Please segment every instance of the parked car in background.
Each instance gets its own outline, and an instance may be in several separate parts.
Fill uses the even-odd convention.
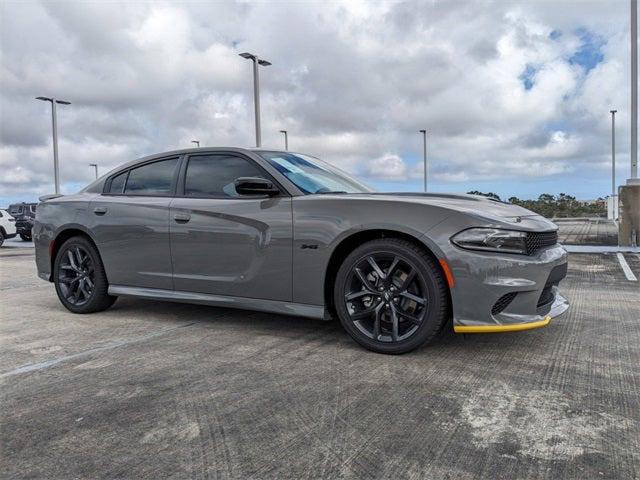
[[[12,238],[16,236],[15,219],[11,216],[7,210],[0,209],[0,246],[2,246],[5,239]]]
[[[37,203],[26,203],[22,202],[22,203],[13,204],[9,206],[9,213],[15,218],[16,222],[15,222],[17,233],[23,241],[32,241],[32,230],[36,213]]]
[[[318,318],[338,317],[346,331],[362,346],[378,352],[402,354],[429,341],[453,318],[453,330],[462,333],[514,331],[542,327],[569,307],[557,289],[567,270],[567,252],[558,242],[557,228],[552,222],[521,207],[473,195],[404,193],[377,193],[340,170],[311,156],[290,152],[233,148],[199,148],[164,153],[124,164],[74,195],[41,197],[34,230],[38,276],[54,283],[60,302],[73,313],[88,313],[107,309],[120,295],[259,310]]]

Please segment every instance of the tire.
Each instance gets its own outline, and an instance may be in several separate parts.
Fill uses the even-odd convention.
[[[102,262],[99,254],[92,242],[85,237],[77,236],[67,240],[59,249],[54,262],[53,275],[56,291],[59,299],[65,308],[74,313],[91,313],[108,309],[118,297],[108,295],[108,283]]]
[[[0,248],[3,245],[5,238],[4,234],[1,230],[0,232]]]
[[[20,238],[24,241],[28,242],[32,241],[32,238],[30,234],[20,234]]]
[[[399,354],[409,352],[430,341],[441,329],[447,320],[449,309],[448,287],[434,258],[417,245],[406,240],[390,238],[370,241],[358,247],[347,256],[337,273],[334,289],[334,304],[342,326],[357,343],[372,351],[389,354]]]

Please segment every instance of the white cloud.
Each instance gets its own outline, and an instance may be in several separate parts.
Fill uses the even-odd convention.
[[[407,166],[402,158],[395,154],[386,154],[373,160],[367,164],[367,173],[371,178],[375,178],[387,180],[405,180],[408,176],[408,170]]]

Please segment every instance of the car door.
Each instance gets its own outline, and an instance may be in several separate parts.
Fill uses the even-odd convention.
[[[173,287],[171,258],[169,239],[169,207],[176,183],[179,170],[179,156],[151,161],[117,174],[107,180],[105,184],[105,192],[90,202],[88,215],[90,227],[94,235],[110,285],[165,289],[170,291]]]
[[[292,214],[290,197],[282,188],[279,196],[242,196],[235,191],[234,181],[241,177],[263,177],[275,181],[253,160],[236,153],[193,154],[184,159],[177,194],[170,205],[170,232],[175,290],[231,296],[290,301],[292,293]]]

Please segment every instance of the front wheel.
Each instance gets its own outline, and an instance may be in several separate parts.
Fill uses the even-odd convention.
[[[21,232],[20,237],[23,241],[30,242],[32,239],[31,234],[22,234]]]
[[[113,304],[117,297],[108,295],[108,283],[102,262],[98,252],[94,245],[86,237],[72,237],[63,244],[57,253],[54,264],[54,281],[57,294],[64,307],[74,313],[90,313],[105,310]]]
[[[449,298],[446,284],[439,267],[433,258],[420,247],[408,241],[397,239],[381,239],[368,242],[355,249],[344,261],[338,272],[334,289],[334,303],[342,325],[355,341],[366,348],[381,353],[398,354],[410,351],[431,340],[438,332],[447,319]]]

